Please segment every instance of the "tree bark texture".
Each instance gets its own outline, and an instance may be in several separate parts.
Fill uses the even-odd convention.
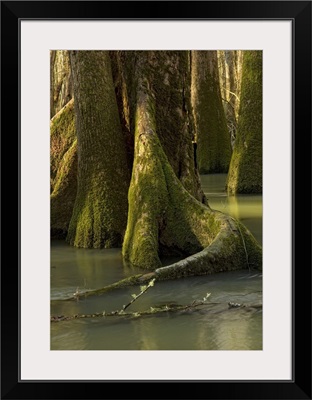
[[[51,238],[66,238],[74,204],[77,190],[77,143],[73,100],[70,100],[52,119],[50,125],[50,162],[51,192]]]
[[[170,163],[176,175],[186,189],[190,193],[201,202],[206,202],[205,197],[201,188],[198,170],[194,160],[194,151],[192,142],[194,133],[193,117],[191,110],[190,85],[190,51],[122,51],[112,53],[113,72],[119,109],[125,132],[130,132],[130,139],[128,135],[128,149],[131,148],[133,153],[133,145],[137,107],[138,66],[143,58],[149,56],[143,71],[148,74],[148,84],[155,99],[155,121],[159,139]]]
[[[227,187],[229,194],[242,193],[262,193],[262,51],[246,51],[244,54],[243,64],[241,98],[237,134],[228,176]]]
[[[129,182],[129,177],[124,139],[122,134],[113,84],[109,53],[105,51],[70,51],[70,57],[74,88],[76,121],[78,145],[78,186],[76,199],[67,237],[69,243],[77,247],[91,248],[120,247],[126,227],[127,215],[127,194]]]
[[[69,52],[66,50],[51,50],[50,53],[50,119],[65,106],[73,97],[73,91],[71,75],[69,56]]]
[[[178,51],[130,51],[109,53],[105,51],[69,51],[74,91],[74,99],[51,120],[51,142],[56,150],[51,162],[52,175],[51,217],[57,232],[65,232],[69,224],[67,239],[73,246],[89,248],[121,247],[125,262],[140,268],[152,270],[157,279],[163,279],[243,268],[261,268],[261,249],[247,229],[232,218],[212,210],[206,205],[200,183],[193,152],[194,126],[191,103],[190,83],[191,75],[190,52]],[[162,255],[178,255],[187,257],[169,267],[162,267]],[[213,63],[208,65],[208,75],[214,75],[216,58]],[[72,200],[71,206],[63,200],[70,195]],[[194,97],[197,89],[193,79],[192,89]]]
[[[228,120],[232,120],[237,121],[238,117],[239,108],[240,100],[241,84],[242,70],[242,63],[243,51],[239,50],[223,50],[218,52],[218,58],[219,72],[221,95],[225,109],[225,113]]]
[[[212,211],[209,207],[196,200],[184,187],[176,175],[166,155],[159,137],[156,115],[156,101],[157,97],[150,84],[150,77],[153,67],[153,54],[146,51],[136,65],[137,81],[137,93],[135,127],[135,150],[131,181],[129,191],[129,207],[127,229],[123,245],[123,258],[132,265],[145,269],[156,270],[160,278],[168,279],[170,275],[181,276],[207,273],[208,270],[217,270],[221,268],[243,268],[249,255],[250,260],[257,268],[261,263],[261,250],[250,233],[244,228],[240,230],[235,223],[230,222],[230,218],[221,213]],[[168,254],[173,253],[191,257],[169,269],[163,269],[160,257],[163,253]]]
[[[217,56],[217,51],[192,51],[191,56],[192,62],[191,66],[192,76],[192,84],[191,88],[197,145],[197,157],[200,174],[227,172],[231,157],[231,145],[221,98]]]
[[[243,51],[239,50],[222,50],[218,52],[218,59],[221,95],[229,132],[230,133],[232,149],[234,147],[235,143],[240,100],[241,88],[242,66],[242,59]]]

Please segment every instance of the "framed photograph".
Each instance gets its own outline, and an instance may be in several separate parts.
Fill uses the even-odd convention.
[[[1,5],[2,55],[2,149],[12,149],[11,138],[17,138],[18,161],[18,261],[2,264],[2,352],[1,393],[2,399],[119,398],[311,399],[311,1],[280,1],[126,2],[112,1],[25,2],[3,1]],[[203,131],[208,131],[209,150],[221,139],[222,131],[213,140],[210,126],[224,126],[226,133],[215,165],[205,163]],[[207,101],[206,121],[198,103],[208,81]],[[11,210],[11,185],[1,198]],[[109,202],[118,218],[112,223],[107,198],[114,195]],[[98,145],[116,151],[109,160]],[[97,177],[110,176],[103,187]],[[7,167],[1,175],[8,188]],[[246,174],[242,160],[249,153]],[[95,138],[97,148],[91,146],[90,134]],[[4,154],[4,165],[13,162]],[[129,173],[126,183],[119,179]],[[231,156],[226,160],[226,145]],[[236,265],[242,261],[243,271]]]

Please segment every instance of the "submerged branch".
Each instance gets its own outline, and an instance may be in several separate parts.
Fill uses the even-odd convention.
[[[67,321],[76,319],[89,318],[100,318],[113,317],[134,318],[165,313],[170,313],[182,311],[187,311],[197,309],[200,307],[203,307],[200,309],[217,305],[224,305],[224,308],[220,312],[226,311],[230,309],[244,309],[247,311],[258,310],[262,309],[262,303],[252,304],[240,304],[232,302],[227,303],[219,303],[200,301],[195,301],[190,304],[186,305],[166,305],[162,307],[152,307],[148,310],[141,311],[139,312],[125,313],[124,310],[118,311],[113,311],[106,313],[106,311],[89,314],[77,314],[69,316],[59,315],[61,316],[51,316],[51,322],[56,322]]]
[[[131,276],[101,288],[97,289],[82,291],[77,291],[70,297],[65,300],[73,300],[81,298],[85,298],[91,296],[100,295],[106,292],[113,291],[111,290],[123,288],[131,286],[139,285],[146,282],[156,275],[153,273],[148,273],[146,274],[139,274]]]
[[[138,295],[134,294],[132,295],[133,299],[126,305],[123,306],[123,310],[127,309],[129,306],[141,296],[150,288],[154,286],[155,278],[151,280],[148,285],[144,286],[141,286],[141,291]]]

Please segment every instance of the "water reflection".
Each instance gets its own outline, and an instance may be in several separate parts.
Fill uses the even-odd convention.
[[[201,175],[201,181],[204,192],[207,196],[210,207],[230,215],[239,220],[251,231],[259,243],[262,244],[262,195],[244,195],[228,196],[225,190],[226,174],[210,174],[210,175]]]
[[[129,307],[129,311],[138,312],[150,309],[150,307],[168,304],[190,304],[195,300],[201,299],[207,292],[211,293],[210,304],[202,309],[161,314],[144,317],[123,318],[119,317],[108,317],[52,323],[51,338],[51,349],[74,349],[117,350],[177,350],[260,349],[262,345],[261,333],[262,325],[262,314],[257,311],[253,312],[228,309],[228,302],[258,303],[262,301],[262,280],[261,275],[244,270],[199,277],[194,277],[176,281],[158,282],[153,288]],[[103,311],[120,310],[123,304],[127,304],[131,298],[131,294],[139,291],[139,287],[133,287],[78,301],[53,301],[51,307],[51,314],[56,315],[65,315],[84,314]]]
[[[81,320],[77,320],[73,325],[73,321],[64,322],[65,326],[61,327],[56,324],[51,324],[51,349],[64,350],[83,350],[88,349],[88,336],[86,330],[86,325],[85,321]]]
[[[130,306],[129,311],[138,312],[157,306],[167,304],[190,304],[210,293],[209,306],[194,310],[133,318],[107,317],[80,319],[51,324],[51,350],[57,350],[198,350],[258,350],[262,348],[262,312],[258,310],[249,311],[242,309],[228,309],[228,301],[248,304],[262,303],[262,274],[244,270],[170,281],[159,282]],[[99,288],[138,272],[123,265],[120,249],[88,250],[70,247],[64,242],[53,242],[51,246],[51,315],[64,315],[87,314],[98,312],[119,310],[131,300],[131,295],[140,292],[140,287],[131,287],[84,299],[64,301],[77,290]],[[261,196],[233,196],[228,198],[224,190],[226,175],[219,174],[200,177],[211,207],[230,214],[239,219],[250,229],[260,243],[262,242],[262,203]]]
[[[262,339],[261,330],[259,330],[259,324],[261,324],[262,316],[260,311],[247,311],[243,309],[229,309],[213,316],[213,318],[208,314],[202,319],[200,328],[198,333],[197,346],[198,348],[210,350],[262,350]],[[255,313],[252,316],[248,313]]]

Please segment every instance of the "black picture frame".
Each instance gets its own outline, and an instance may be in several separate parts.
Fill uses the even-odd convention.
[[[1,90],[2,132],[1,136],[3,168],[2,179],[2,221],[8,214],[7,210],[12,210],[7,227],[19,227],[16,241],[2,228],[2,254],[13,245],[15,253],[10,253],[10,262],[2,262],[1,273],[1,399],[98,399],[102,398],[149,399],[164,398],[185,399],[311,399],[311,122],[311,1],[191,1],[168,2],[70,1],[59,2],[51,1],[1,1]],[[274,19],[288,19],[293,21],[293,131],[292,135],[293,185],[292,212],[293,280],[293,379],[289,381],[84,381],[21,381],[19,369],[20,335],[19,330],[20,290],[19,278],[21,237],[20,232],[21,198],[20,165],[20,112],[19,83],[20,79],[19,58],[19,26],[22,19],[123,19]],[[12,164],[17,166],[18,186],[17,204],[13,202],[12,189]],[[12,217],[16,213],[19,224],[12,224]],[[299,183],[303,180],[304,187],[299,190]]]

